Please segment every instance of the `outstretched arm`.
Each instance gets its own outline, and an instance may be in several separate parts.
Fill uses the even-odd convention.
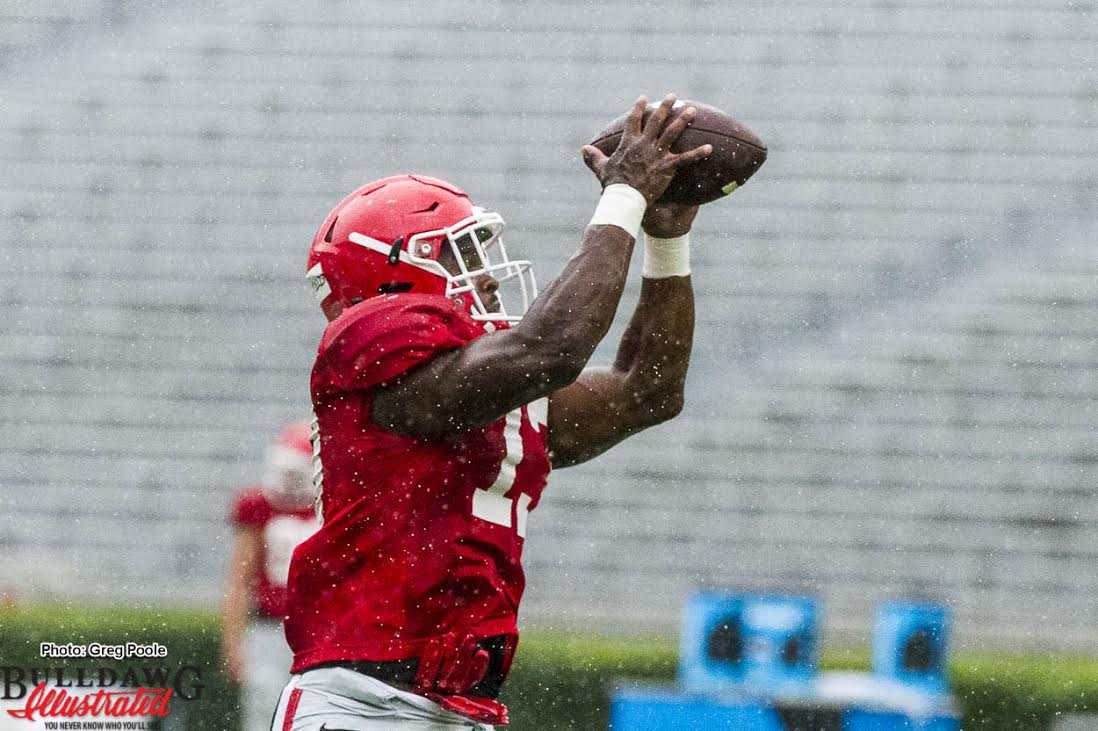
[[[418,368],[396,382],[379,390],[373,401],[372,418],[387,430],[405,434],[433,434],[489,424],[515,408],[552,393],[575,381],[612,323],[625,282],[634,243],[635,219],[632,234],[622,226],[593,220],[584,233],[580,249],[557,279],[537,298],[521,322],[513,328],[481,337]],[[712,151],[708,144],[680,154],[669,150],[694,116],[689,109],[668,124],[674,96],[669,95],[644,123],[645,97],[638,99],[629,116],[618,149],[608,158],[590,145],[583,150],[585,159],[605,189],[618,183],[627,186],[625,197],[640,195],[636,215],[662,195],[678,167],[702,158]]]
[[[572,384],[551,395],[548,416],[550,456],[554,467],[570,466],[591,459],[629,436],[673,417],[681,411],[694,327],[694,298],[689,274],[656,277],[647,272],[642,281],[639,301],[620,343],[615,361],[610,368],[588,369]],[[666,239],[687,234],[698,210],[696,206],[662,205],[649,206],[644,219],[645,234]]]

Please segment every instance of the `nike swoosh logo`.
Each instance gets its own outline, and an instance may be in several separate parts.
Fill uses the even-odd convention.
[[[319,730],[320,731],[349,731],[351,730],[330,728],[325,725],[327,724],[322,724],[322,725]]]

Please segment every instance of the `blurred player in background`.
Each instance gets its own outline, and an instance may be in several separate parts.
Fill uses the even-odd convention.
[[[510,668],[518,640],[516,614],[525,583],[520,559],[529,511],[537,505],[551,467],[570,466],[592,458],[632,434],[672,417],[680,411],[695,319],[686,238],[698,207],[656,204],[679,166],[711,154],[709,144],[678,155],[669,151],[695,114],[692,107],[668,123],[674,98],[669,96],[644,124],[645,99],[634,105],[619,147],[610,158],[588,145],[583,156],[604,190],[576,254],[537,299],[529,262],[508,260],[500,237],[504,221],[443,180],[402,175],[366,185],[343,200],[323,221],[310,251],[308,275],[328,320],[312,375],[320,530],[296,550],[290,571],[287,637],[294,651],[293,676],[281,696],[274,729],[470,729],[506,722],[506,709],[495,700]],[[648,237],[640,299],[611,368],[584,369],[615,317],[641,221]],[[522,300],[521,311],[506,310],[501,289],[510,286]]]
[[[229,520],[235,528],[235,541],[228,568],[226,594],[222,616],[222,650],[225,667],[232,680],[242,686],[245,731],[269,729],[272,710],[287,679],[291,656],[282,625],[286,609],[286,583],[293,549],[317,529],[311,473],[312,452],[309,422],[288,424],[267,452],[263,485],[242,490],[234,497]]]

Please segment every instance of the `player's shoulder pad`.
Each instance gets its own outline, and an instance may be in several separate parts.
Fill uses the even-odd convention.
[[[270,518],[273,509],[270,501],[266,493],[261,487],[251,486],[238,491],[234,496],[230,511],[230,522],[239,526],[261,526]]]
[[[337,319],[328,324],[320,344],[320,350],[323,351],[346,339],[347,333],[373,331],[378,333],[405,330],[433,322],[464,330],[463,325],[468,325],[470,330],[476,329],[476,323],[462,307],[442,295],[410,293],[398,293],[373,297],[346,309]]]
[[[411,367],[444,351],[458,347],[484,334],[484,330],[463,307],[440,295],[429,294],[399,293],[371,298],[350,308],[329,324],[320,343],[314,377],[327,372],[321,380],[337,388],[362,388],[389,380]]]

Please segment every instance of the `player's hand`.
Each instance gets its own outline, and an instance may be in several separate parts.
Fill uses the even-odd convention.
[[[419,693],[434,692],[457,694],[465,693],[482,680],[487,671],[490,659],[490,652],[478,646],[476,636],[469,632],[459,635],[453,631],[440,637],[432,638],[424,649],[419,664],[415,681],[415,691]]]
[[[658,202],[648,206],[642,221],[642,227],[647,235],[659,238],[674,238],[684,235],[690,231],[693,221],[699,210],[700,206],[677,203],[662,203]]]
[[[585,164],[595,173],[603,188],[614,183],[624,183],[638,190],[651,205],[666,191],[678,167],[704,158],[712,152],[712,146],[707,144],[682,153],[673,153],[669,150],[696,115],[696,111],[692,106],[686,109],[671,122],[667,122],[676,99],[674,94],[668,94],[656,110],[644,121],[647,99],[643,95],[638,98],[627,118],[618,148],[609,157],[590,144],[581,149]]]

